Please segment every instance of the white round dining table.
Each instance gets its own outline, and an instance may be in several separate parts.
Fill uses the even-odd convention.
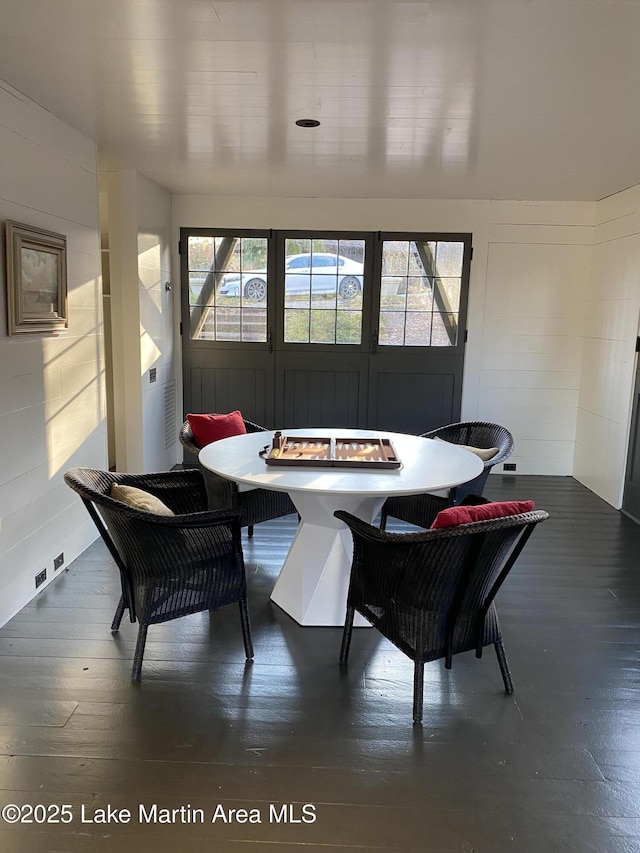
[[[352,556],[351,531],[333,515],[336,510],[345,510],[371,524],[387,497],[427,492],[438,493],[473,479],[482,472],[482,463],[477,455],[453,444],[417,436],[382,431],[329,428],[281,430],[288,437],[363,439],[388,438],[401,462],[401,467],[381,470],[369,468],[269,466],[260,454],[263,449],[271,447],[274,432],[256,432],[229,437],[209,444],[200,451],[199,460],[204,467],[239,484],[241,488],[262,488],[288,492],[300,516],[300,522],[271,595],[271,600],[303,626],[340,626],[344,624],[348,586]],[[361,618],[355,624],[368,627],[368,622]]]

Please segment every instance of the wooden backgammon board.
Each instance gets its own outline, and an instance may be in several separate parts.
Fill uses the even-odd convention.
[[[261,452],[267,465],[297,467],[341,467],[357,469],[374,469],[379,470],[400,468],[402,464],[396,453],[390,440],[386,438],[365,438],[359,439],[336,437],[309,437],[301,436],[289,437],[276,431],[271,448],[267,447]]]

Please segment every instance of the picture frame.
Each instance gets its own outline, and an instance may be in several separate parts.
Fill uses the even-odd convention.
[[[8,334],[12,335],[61,331],[68,328],[66,236],[13,221],[6,221],[7,286]]]

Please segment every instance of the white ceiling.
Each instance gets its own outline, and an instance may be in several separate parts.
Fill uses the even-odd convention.
[[[98,142],[102,168],[135,168],[172,192],[218,193],[226,195],[424,198],[500,198],[596,200],[640,182],[640,0],[436,0],[427,3],[392,0],[55,0],[0,0],[0,78]],[[318,118],[322,125],[314,130],[295,127],[297,118]]]

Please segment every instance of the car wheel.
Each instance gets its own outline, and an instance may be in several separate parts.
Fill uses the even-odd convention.
[[[353,276],[345,276],[339,284],[338,291],[340,296],[345,300],[354,298],[360,292],[360,283],[357,277]]]
[[[264,301],[267,292],[266,283],[264,280],[257,278],[251,278],[244,287],[244,293],[247,298],[253,301],[258,302]]]

